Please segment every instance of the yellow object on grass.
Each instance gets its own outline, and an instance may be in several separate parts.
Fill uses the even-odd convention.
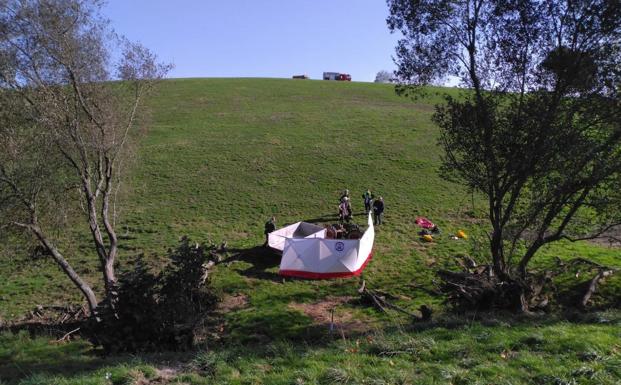
[[[432,236],[427,234],[422,236],[423,240],[425,240],[427,242],[431,242],[433,241],[433,237]]]
[[[456,236],[460,238],[467,239],[468,237],[468,235],[462,230],[458,230],[456,234]]]

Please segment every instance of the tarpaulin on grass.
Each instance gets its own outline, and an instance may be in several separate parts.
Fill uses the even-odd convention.
[[[430,229],[434,227],[435,225],[428,219],[424,217],[417,217],[415,221],[416,224],[426,229]]]

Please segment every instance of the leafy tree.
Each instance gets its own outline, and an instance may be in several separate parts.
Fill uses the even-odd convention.
[[[380,70],[376,75],[374,82],[379,83],[391,83],[392,81],[392,74],[388,71],[384,70]]]
[[[0,229],[18,229],[34,237],[81,292],[93,313],[99,302],[90,285],[76,271],[58,246],[58,231],[74,212],[81,213],[91,235],[93,248],[97,255],[105,289],[105,299],[113,302],[116,295],[115,263],[118,256],[118,238],[115,230],[116,196],[132,138],[136,129],[142,101],[157,80],[168,71],[169,66],[158,64],[154,55],[143,47],[116,37],[100,14],[101,3],[96,0],[7,0],[0,4],[0,149]],[[120,53],[120,60],[114,66],[112,62],[112,53]]]
[[[391,15],[387,19],[390,30],[404,33],[396,49],[400,93],[411,94],[421,86],[453,76],[459,77],[466,90],[458,97],[446,96],[446,103],[438,106],[433,119],[441,129],[440,144],[444,147],[443,176],[465,183],[470,189],[484,193],[488,207],[490,251],[494,274],[505,280],[527,276],[527,266],[542,246],[563,239],[577,240],[598,237],[621,222],[619,187],[621,183],[621,3],[617,0],[572,1],[550,0],[500,1],[468,0],[464,1],[387,0]]]

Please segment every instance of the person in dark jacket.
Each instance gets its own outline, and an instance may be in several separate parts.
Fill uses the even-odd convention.
[[[374,221],[376,225],[381,225],[382,223],[382,218],[384,210],[384,204],[383,197],[380,196],[380,197],[373,202],[373,207]]]
[[[365,210],[365,214],[368,214],[371,210],[372,202],[374,197],[373,196],[370,190],[367,190],[362,196],[364,204]]]
[[[264,232],[265,236],[265,242],[262,247],[266,247],[268,246],[269,234],[277,229],[275,224],[276,220],[275,217],[271,217],[265,224],[265,228]]]

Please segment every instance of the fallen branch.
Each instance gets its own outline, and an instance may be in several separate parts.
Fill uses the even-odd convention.
[[[383,307],[379,300],[377,296],[372,294],[367,291],[365,291],[364,294],[372,300],[375,304],[382,312],[387,313],[386,309]]]
[[[376,289],[374,290],[373,290],[375,294],[382,296],[383,298],[387,298],[392,300],[396,300],[400,299],[400,297],[381,290]]]
[[[466,255],[459,255],[458,257],[457,255],[456,263],[461,267],[464,272],[471,272],[473,268],[474,269],[478,267],[478,265],[475,260],[471,257]]]
[[[546,308],[555,292],[553,278],[569,273],[575,273],[576,279],[581,274],[595,274],[588,284],[587,290],[581,298],[579,304],[584,309],[600,284],[605,278],[620,270],[616,267],[609,267],[582,257],[564,260],[559,257],[555,258],[556,266],[548,270],[534,272],[530,271],[526,277],[512,276],[510,272],[503,277],[492,275],[492,268],[487,265],[479,265],[475,267],[469,267],[467,258],[461,256],[457,260],[463,271],[438,270],[437,274],[442,281],[441,290],[448,295],[448,301],[458,310],[467,311],[473,308],[484,310],[499,308],[513,310],[520,310],[525,313]]]
[[[199,287],[205,285],[209,277],[212,268],[215,266],[216,262],[212,260],[211,260],[202,266],[203,272],[198,284]]]
[[[600,282],[607,277],[615,273],[615,270],[612,269],[608,270],[604,269],[600,269],[600,270],[590,282],[587,291],[583,297],[581,301],[581,307],[585,308],[592,296],[596,291]]]
[[[565,263],[558,257],[556,257],[557,265],[566,273],[569,267],[575,267],[581,265],[586,265],[593,269],[597,269],[598,271],[590,281],[586,291],[580,302],[581,307],[585,308],[593,295],[596,291],[601,281],[615,273],[619,269],[609,267],[582,257],[578,257],[570,260]]]
[[[80,330],[80,327],[77,328],[67,333],[62,337],[55,342],[64,342],[74,333]]]
[[[422,318],[417,315],[405,309],[391,303],[386,300],[382,297],[378,297],[385,305],[387,307],[405,314],[416,319]]]
[[[364,298],[370,299],[371,301],[377,308],[383,312],[388,313],[386,309],[389,308],[407,315],[417,320],[428,320],[431,316],[431,310],[426,305],[421,306],[421,311],[422,317],[388,301],[385,297],[399,298],[395,296],[384,292],[367,289],[365,281],[364,280],[361,287],[358,291],[360,295]]]

